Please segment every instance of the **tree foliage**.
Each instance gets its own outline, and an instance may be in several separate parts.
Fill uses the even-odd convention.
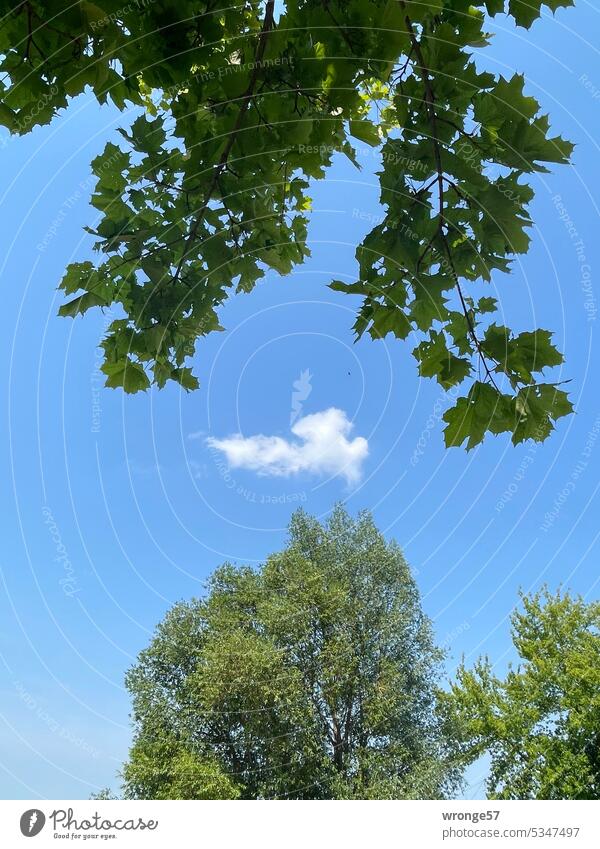
[[[585,603],[582,599],[559,593],[552,595],[545,591],[523,599],[523,609],[512,616],[513,641],[520,659],[516,668],[511,666],[504,680],[497,677],[487,659],[480,660],[471,671],[462,667],[450,695],[445,696],[447,710],[462,729],[464,757],[468,762],[487,752],[492,759],[487,791],[491,799],[600,799],[600,603]]]
[[[444,741],[436,711],[435,686],[441,654],[434,646],[430,623],[421,610],[418,591],[398,545],[385,542],[367,513],[354,520],[339,506],[325,526],[299,510],[291,519],[289,545],[258,569],[224,565],[212,576],[206,598],[174,605],[158,628],[155,636],[126,678],[132,696],[135,740],[124,773],[127,795],[138,798],[435,798],[449,794],[459,780],[450,748]]]
[[[413,352],[420,375],[436,379],[445,390],[461,385],[465,392],[446,413],[445,444],[475,446],[487,433],[511,433],[513,442],[545,439],[572,406],[564,390],[542,376],[544,371],[563,360],[546,329],[515,333],[498,322],[496,299],[470,295],[469,285],[509,269],[514,256],[528,251],[532,174],[568,160],[573,146],[549,132],[549,122],[517,73],[510,78],[479,70],[471,52],[487,44],[486,15],[509,14],[519,26],[529,27],[545,7],[553,11],[573,0],[311,0],[288,0],[277,18],[273,1],[231,4],[216,0],[100,0],[71,3],[30,1],[1,4],[0,122],[19,134],[48,121],[75,96],[89,87],[102,104],[108,99],[124,110],[135,104],[142,110],[91,164],[98,181],[91,201],[100,215],[92,231],[99,260],[71,263],[60,285],[67,299],[60,314],[75,317],[93,307],[117,306],[120,311],[103,340],[106,385],[134,392],[175,380],[188,390],[198,386],[188,362],[199,337],[220,329],[218,309],[232,292],[250,292],[267,268],[285,275],[308,256],[309,181],[323,178],[336,153],[356,162],[353,139],[381,149],[381,200],[386,214],[357,248],[358,282],[332,281],[332,288],[361,296],[355,334],[420,338]]]
[[[98,792],[90,794],[90,800],[105,801],[114,801],[120,799],[116,794],[114,794],[110,787],[103,787]]]

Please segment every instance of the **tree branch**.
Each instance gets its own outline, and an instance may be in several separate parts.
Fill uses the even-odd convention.
[[[431,132],[438,187],[438,232],[443,242],[448,261],[459,297],[461,307],[466,319],[470,335],[488,378],[496,390],[500,391],[490,370],[486,357],[476,333],[474,325],[460,284],[460,280],[455,267],[445,228],[449,227],[445,217],[444,206],[444,172],[441,155],[441,149],[438,131],[438,118],[435,106],[435,94],[432,86],[430,74],[423,55],[420,42],[415,34],[411,20],[407,12],[405,16],[405,24],[425,88],[425,96],[424,100],[431,128]],[[407,8],[405,0],[399,0],[402,9],[406,12]],[[432,238],[424,253],[426,253]]]
[[[255,54],[254,65],[248,87],[242,96],[238,116],[234,125],[228,137],[227,143],[215,168],[201,207],[192,224],[184,245],[183,251],[171,283],[176,283],[181,273],[182,267],[196,236],[203,217],[217,185],[220,177],[228,162],[229,156],[234,145],[253,97],[260,70],[261,63],[266,47],[268,36],[274,24],[274,0],[268,0]]]

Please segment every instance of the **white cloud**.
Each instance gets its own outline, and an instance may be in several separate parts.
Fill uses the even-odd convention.
[[[304,471],[319,475],[343,476],[349,484],[357,482],[361,477],[362,465],[368,454],[368,442],[364,437],[347,438],[353,426],[343,410],[332,408],[299,418],[290,429],[297,440],[287,440],[278,436],[257,435],[246,437],[239,433],[224,439],[206,438],[207,445],[224,453],[231,468],[248,469],[267,476],[287,476]]]

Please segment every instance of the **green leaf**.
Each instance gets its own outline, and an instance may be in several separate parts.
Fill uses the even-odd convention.
[[[448,350],[444,334],[432,331],[429,341],[424,341],[414,349],[413,354],[419,363],[419,374],[426,377],[435,377],[442,386],[447,389],[463,381],[471,371],[470,360],[458,358]]]
[[[82,289],[88,289],[90,282],[94,280],[96,275],[96,270],[93,264],[88,261],[83,262],[74,262],[69,265],[58,287],[63,290],[67,295],[71,294]]]
[[[469,322],[466,317],[462,312],[453,311],[449,313],[450,319],[445,326],[445,330],[452,338],[459,354],[463,354],[471,353],[472,349],[472,344],[470,334]]]
[[[9,130],[13,131],[17,125],[17,115],[12,109],[5,104],[0,102],[0,125],[7,127]]]
[[[370,286],[363,282],[359,281],[351,283],[347,283],[343,281],[333,280],[328,284],[331,289],[335,291],[338,291],[350,294],[360,294],[364,295],[368,294],[370,290]]]
[[[563,356],[551,342],[552,332],[540,329],[532,332],[525,332],[513,337],[507,328],[493,324],[488,328],[482,341],[482,349],[499,363],[498,370],[504,371],[509,377],[525,383],[532,383],[534,372],[540,372],[545,368],[560,365],[563,361]]]
[[[495,312],[497,308],[498,303],[496,299],[492,297],[483,297],[478,300],[477,308],[478,312],[483,314],[486,313]]]
[[[534,21],[541,16],[541,6],[546,6],[554,12],[559,8],[572,6],[575,0],[509,0],[509,14],[513,15],[517,24],[528,29]]]
[[[372,146],[377,146],[382,142],[376,126],[371,122],[367,120],[354,120],[349,123],[350,129],[350,134],[354,137]]]
[[[485,0],[485,4],[487,13],[491,16],[504,12],[505,0]]]
[[[88,292],[62,305],[59,309],[58,314],[64,317],[74,317],[80,314],[84,314],[89,308],[97,306],[107,306],[106,301],[93,293]]]
[[[127,358],[119,362],[102,367],[103,371],[108,374],[105,385],[110,388],[123,388],[126,393],[133,394],[139,391],[146,391],[150,386],[150,381],[143,367]]]
[[[497,434],[512,430],[514,425],[514,415],[512,414],[509,397],[500,393],[488,383],[476,381],[466,397],[459,398],[455,406],[446,411],[443,418],[447,425],[444,432],[446,447],[456,447],[467,441],[467,451],[483,441],[486,432]]]
[[[172,370],[171,377],[179,383],[187,391],[191,391],[197,389],[199,386],[199,381],[192,373],[191,368],[181,368]]]
[[[544,441],[553,430],[555,421],[573,412],[573,406],[566,393],[553,384],[540,384],[522,388],[514,400],[515,413],[517,421],[512,440],[515,445],[529,439],[539,442]]]
[[[167,362],[158,359],[154,361],[153,370],[154,381],[159,388],[163,388],[166,384],[167,380],[171,378],[173,370],[172,365],[168,362]]]
[[[104,152],[91,161],[92,172],[99,178],[99,186],[100,190],[110,188],[122,190],[126,184],[122,174],[129,166],[130,162],[129,154],[122,151],[118,146],[110,142],[105,145]]]
[[[400,307],[384,305],[377,303],[373,305],[372,318],[372,322],[369,328],[369,333],[373,339],[382,339],[390,332],[400,339],[405,339],[411,331],[411,325],[409,320],[403,310]]]
[[[447,300],[444,293],[454,287],[454,281],[441,275],[430,277],[421,277],[419,281],[413,284],[414,294],[414,299],[411,305],[410,316],[420,330],[428,331],[434,321],[445,321],[448,317],[449,313],[446,307]]]

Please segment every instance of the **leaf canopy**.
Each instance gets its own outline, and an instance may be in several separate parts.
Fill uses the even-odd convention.
[[[471,53],[488,42],[485,17],[506,13],[526,28],[544,11],[572,5],[571,0],[430,0],[289,0],[276,16],[274,1],[230,4],[217,0],[101,0],[69,4],[28,0],[17,3],[0,2],[0,123],[19,135],[48,122],[77,95],[89,88],[100,102],[142,110],[91,164],[97,181],[91,201],[99,216],[93,230],[98,261],[71,263],[59,285],[68,299],[59,314],[76,317],[92,308],[115,307],[122,315],[111,323],[103,342],[106,385],[135,392],[173,380],[189,391],[199,385],[188,364],[199,338],[220,329],[218,309],[233,292],[250,292],[269,268],[284,276],[308,257],[309,181],[324,178],[336,154],[356,162],[355,140],[381,149],[382,167],[379,175],[384,216],[357,248],[358,282],[333,282],[331,288],[363,297],[354,328],[358,337],[421,337],[413,352],[421,375],[435,379],[445,388],[466,384],[465,393],[447,413],[446,444],[475,446],[489,433],[511,432],[513,441],[545,438],[572,407],[563,390],[551,383],[537,384],[538,374],[563,362],[547,330],[516,334],[491,322],[499,309],[495,298],[471,298],[468,286],[509,270],[514,257],[528,251],[532,175],[569,160],[573,145],[550,132],[548,119],[518,73],[508,78],[478,69]]]

